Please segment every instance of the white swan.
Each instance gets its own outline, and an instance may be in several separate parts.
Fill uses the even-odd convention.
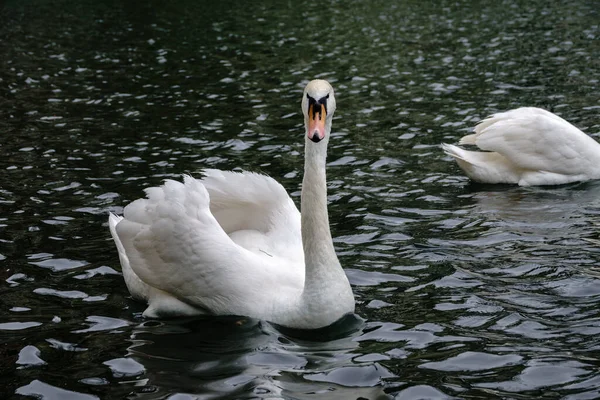
[[[487,152],[469,151],[450,144],[441,144],[445,153],[455,158],[458,164],[472,180],[485,183],[516,183],[521,186],[544,185],[558,185],[573,182],[600,179],[600,144],[564,119],[548,111],[532,107],[525,107],[495,114],[481,121],[474,129],[475,133],[465,136],[458,143],[462,145],[474,145]]]
[[[284,326],[309,329],[327,326],[354,310],[354,298],[347,278],[335,254],[328,219],[325,164],[327,146],[336,104],[332,86],[324,80],[313,80],[305,87],[301,103],[305,122],[305,163],[301,199],[301,215],[283,187],[272,178],[254,173],[205,170],[202,180],[185,175],[183,183],[168,179],[162,186],[145,189],[148,198],[135,200],[125,208],[123,217],[109,215],[109,227],[118,251],[126,284],[132,296],[149,304],[143,316],[152,317],[207,314],[220,315],[242,315],[270,321]]]

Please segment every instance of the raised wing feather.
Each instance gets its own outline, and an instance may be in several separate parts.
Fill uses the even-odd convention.
[[[216,314],[227,314],[233,311],[253,316],[255,308],[264,307],[264,302],[273,301],[273,293],[266,293],[263,297],[258,289],[264,285],[277,288],[287,295],[297,295],[296,291],[303,287],[304,266],[272,255],[253,253],[234,243],[211,213],[209,194],[201,181],[186,176],[183,184],[175,181],[166,181],[163,186],[147,190],[148,198],[136,200],[125,208],[123,220],[118,223],[116,231],[127,254],[131,268],[141,280],[152,287],[167,291],[175,297],[189,304]]]
[[[210,197],[210,208],[211,212],[226,233],[231,234],[237,231],[255,231],[266,236],[265,240],[269,243],[268,253],[276,252],[281,255],[286,253],[289,258],[294,251],[294,257],[303,257],[300,223],[300,213],[282,185],[270,177],[261,174],[249,172],[237,172],[208,169],[203,171],[204,177],[201,181],[208,192]]]

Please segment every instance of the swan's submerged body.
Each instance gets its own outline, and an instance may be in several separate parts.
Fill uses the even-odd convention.
[[[485,152],[469,151],[453,145],[442,144],[444,151],[455,159],[463,171],[473,180],[484,183],[515,183],[522,186],[543,185],[557,185],[600,178],[600,144],[567,121],[552,113],[542,109],[530,107],[524,107],[493,115],[483,121],[475,127],[475,133],[461,138],[459,145],[474,145]]]
[[[302,107],[305,116],[306,136],[305,172],[302,190],[302,216],[282,186],[272,178],[255,173],[205,170],[202,180],[186,176],[183,183],[169,180],[163,186],[146,189],[147,198],[134,201],[125,208],[123,218],[110,214],[109,226],[118,250],[126,284],[133,297],[149,302],[144,315],[150,317],[209,314],[218,315],[243,315],[266,320],[285,326],[310,329],[329,325],[354,309],[354,300],[350,285],[334,251],[328,220],[325,169],[326,151],[335,104],[332,88],[326,81],[317,80],[309,83],[304,92]]]

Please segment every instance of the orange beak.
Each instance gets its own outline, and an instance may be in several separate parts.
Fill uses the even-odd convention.
[[[308,137],[313,142],[317,143],[322,140],[325,136],[325,131],[326,109],[324,105],[318,103],[314,103],[309,105],[308,116],[309,114]]]

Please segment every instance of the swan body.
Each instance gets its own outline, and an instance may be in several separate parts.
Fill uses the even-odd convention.
[[[442,144],[443,151],[454,158],[462,170],[474,181],[485,183],[515,183],[521,186],[544,185],[557,185],[600,178],[600,144],[564,119],[543,109],[531,107],[523,107],[495,114],[481,121],[474,129],[474,133],[461,138],[459,145],[474,145],[485,152],[465,150],[450,144]]]
[[[309,83],[303,93],[302,106],[305,122],[305,167],[301,199],[302,215],[283,187],[272,178],[257,173],[204,170],[201,180],[185,176],[182,182],[167,180],[162,186],[145,189],[147,198],[137,200],[125,207],[123,217],[110,214],[109,227],[117,248],[126,285],[133,297],[149,304],[143,315],[152,318],[206,314],[213,315],[242,315],[270,321],[288,327],[310,329],[327,326],[354,310],[354,299],[350,285],[334,251],[328,220],[325,167],[327,147],[335,105],[333,89],[326,81],[316,80]]]

